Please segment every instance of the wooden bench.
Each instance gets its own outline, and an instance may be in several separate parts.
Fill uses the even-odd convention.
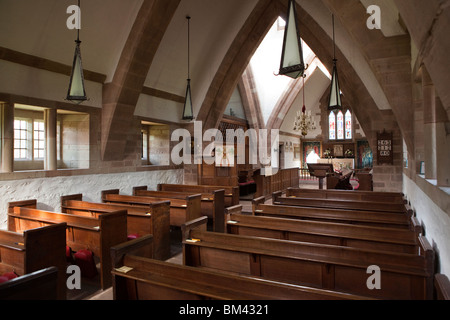
[[[272,281],[244,276],[234,275],[164,262],[136,256],[132,254],[134,247],[145,241],[151,241],[151,235],[132,242],[125,243],[111,249],[113,258],[116,263],[113,272],[113,292],[114,300],[236,300],[360,300],[369,298],[354,295]],[[131,268],[123,271],[122,267]]]
[[[370,226],[386,228],[397,228],[413,230],[417,234],[423,233],[423,229],[418,220],[414,217],[410,217],[406,215],[380,212],[336,209],[322,208],[275,205],[265,204],[265,197],[252,200],[252,207],[253,215],[262,216],[267,216],[294,219],[331,222]]]
[[[216,232],[225,232],[225,217],[224,212],[225,208],[224,204],[225,190],[221,189],[206,193],[201,193],[201,214],[208,217],[212,223],[212,230]],[[147,186],[139,186],[133,188],[133,196],[154,197],[158,198],[181,199],[186,199],[186,197],[194,195],[194,193],[184,192],[162,191],[153,191],[147,190]]]
[[[270,217],[241,215],[242,205],[227,208],[227,233],[239,235],[263,237],[286,240],[326,244],[358,248],[414,254],[419,252],[418,238],[420,235],[412,231],[404,229],[393,230],[392,228],[384,228],[364,226],[359,226],[348,224],[278,218]]]
[[[183,226],[183,259],[184,265],[219,270],[230,273],[261,277],[272,280],[336,291],[382,299],[419,300],[433,298],[434,252],[431,246],[424,237],[420,237],[421,254],[404,254],[301,242],[207,232],[204,219],[200,218]],[[369,277],[367,271],[370,266],[378,266],[381,270],[381,290],[370,290],[367,285]]]
[[[66,244],[75,251],[86,249],[92,251],[95,257],[99,258],[100,262],[100,279],[102,290],[110,287],[112,283],[111,274],[111,266],[110,247],[127,241],[127,211],[123,210],[102,214],[96,218],[73,215],[69,214],[52,212],[23,207],[11,207],[8,216],[8,226],[10,230],[19,230],[35,228],[53,225],[55,224],[66,223]]]
[[[127,210],[127,234],[142,236],[151,234],[153,237],[152,247],[153,258],[163,260],[170,258],[170,201],[152,203],[143,208],[129,205],[113,204],[98,203],[82,201],[83,195],[81,194],[61,196],[61,212],[71,214],[80,215],[98,218],[98,215],[119,210]],[[149,256],[149,251],[141,253],[142,255]]]
[[[446,275],[442,274],[435,274],[435,278],[436,298],[438,300],[450,300],[450,281]]]
[[[274,192],[272,199],[274,205],[296,206],[301,207],[316,207],[323,208],[342,209],[349,210],[383,212],[403,214],[411,216],[413,215],[413,211],[407,204],[401,203],[388,203],[390,204],[374,201],[356,201],[344,200],[328,199],[306,198],[289,197],[283,196],[281,192]]]
[[[6,300],[13,301],[22,300],[20,301],[29,300],[37,301],[35,300],[57,300],[61,298],[58,296],[59,276],[58,268],[54,267],[51,267],[33,272],[19,277],[4,283],[0,285],[0,300]]]
[[[129,205],[139,207],[146,207],[150,204],[159,202],[170,201],[170,225],[176,227],[181,227],[181,225],[188,221],[201,217],[201,195],[199,194],[186,196],[185,199],[156,198],[121,195],[119,189],[115,189],[111,190],[106,190],[101,192],[101,198],[103,203]]]
[[[195,193],[202,193],[200,194],[206,193],[208,194],[213,192],[216,190],[225,190],[225,199],[224,197],[225,207],[237,205],[239,204],[239,186],[220,186],[198,185],[194,185],[172,184],[158,184],[157,191],[167,191]]]
[[[403,193],[389,192],[378,192],[362,191],[340,190],[323,190],[311,189],[291,188],[286,189],[286,197],[309,198],[327,199],[340,200],[363,201],[373,202],[390,203],[395,203],[404,204],[407,202],[405,198]]]
[[[13,228],[8,231],[4,230],[0,230],[0,275],[9,272],[14,272],[20,276],[26,275],[45,268],[54,267],[58,268],[58,288],[57,293],[58,299],[62,300],[66,299],[66,286],[65,282],[66,266],[66,258],[65,254],[66,242],[66,223],[60,223],[50,226],[37,226],[34,228]]]

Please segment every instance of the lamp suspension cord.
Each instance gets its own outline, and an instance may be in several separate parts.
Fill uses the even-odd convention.
[[[188,21],[188,79],[190,79],[190,21],[191,17],[189,16],[186,17]]]
[[[80,39],[80,35],[81,23],[79,28],[77,28],[77,41],[75,42],[79,43],[81,42]],[[81,21],[81,9],[80,0],[78,0],[79,16],[79,21]]]
[[[335,36],[335,29],[334,14],[332,14],[332,18],[333,30],[333,40],[334,56],[334,60],[336,60],[336,51]]]

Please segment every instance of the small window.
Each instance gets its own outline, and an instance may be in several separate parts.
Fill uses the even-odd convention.
[[[45,127],[44,122],[40,121],[35,121],[34,124],[34,159],[37,160],[43,160],[45,157]]]
[[[29,159],[29,139],[28,122],[25,120],[15,119],[14,124],[14,158],[20,160],[24,160]]]

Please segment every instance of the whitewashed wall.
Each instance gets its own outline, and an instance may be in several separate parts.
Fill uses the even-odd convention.
[[[426,237],[437,253],[438,259],[436,262],[438,262],[438,272],[445,274],[450,277],[450,242],[448,241],[450,233],[450,212],[445,212],[432,201],[422,190],[422,189],[407,176],[403,175],[404,192],[411,203],[412,207],[416,212],[418,220],[424,227]]]
[[[151,190],[156,190],[158,183],[183,183],[183,170],[168,170],[166,171],[151,171],[111,174],[89,175],[21,180],[11,181],[0,181],[0,229],[6,229],[7,225],[7,206],[8,202],[15,201],[36,199],[38,202],[38,209],[52,211],[60,212],[60,197],[64,195],[76,194],[80,193],[83,194],[83,200],[95,202],[101,202],[101,191],[111,189],[120,189],[120,193],[126,195],[131,195],[133,186],[146,186]]]

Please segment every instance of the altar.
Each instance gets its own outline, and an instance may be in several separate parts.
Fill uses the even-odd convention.
[[[348,169],[353,170],[355,169],[355,161],[354,159],[346,158],[338,159],[340,158],[334,158],[332,159],[318,159],[317,162],[319,164],[332,164],[334,169],[334,171],[340,171],[344,169]]]

